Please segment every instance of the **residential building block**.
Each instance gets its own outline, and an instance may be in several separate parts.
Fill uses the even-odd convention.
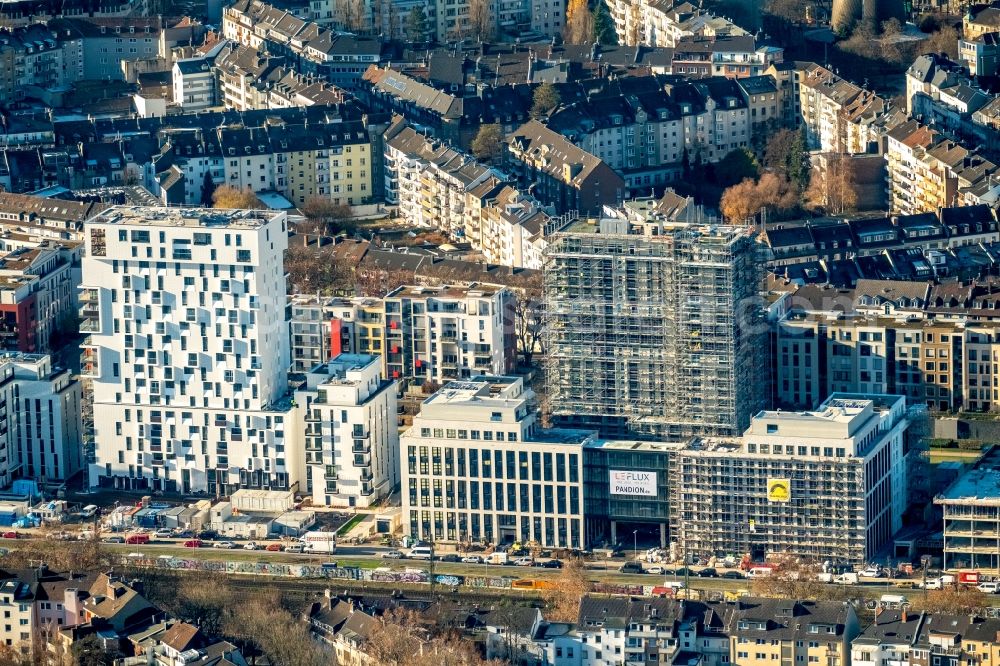
[[[288,242],[285,213],[177,208],[114,207],[88,223],[81,298],[85,320],[81,328],[89,334],[83,345],[82,374],[92,382],[96,454],[89,468],[90,485],[226,495],[238,488],[293,489],[300,452],[293,403],[287,388],[287,369],[290,365],[283,254]]]
[[[295,399],[300,408],[304,447],[303,469],[298,475],[305,480],[304,492],[312,495],[314,506],[368,507],[390,495],[399,486],[399,437],[396,419],[396,382],[383,379],[381,360],[377,356],[342,353],[305,374],[305,385],[295,392]]]

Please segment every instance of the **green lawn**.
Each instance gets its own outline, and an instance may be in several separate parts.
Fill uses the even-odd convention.
[[[359,513],[354,515],[354,516],[338,529],[336,533],[339,537],[347,534],[358,524],[367,517],[368,514],[363,514]]]

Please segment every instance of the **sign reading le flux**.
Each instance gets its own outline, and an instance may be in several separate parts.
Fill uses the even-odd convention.
[[[651,497],[657,497],[657,472],[652,472],[609,470],[610,476],[610,493],[614,495],[637,495]]]

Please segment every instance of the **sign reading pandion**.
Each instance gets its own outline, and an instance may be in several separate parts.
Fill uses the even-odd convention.
[[[651,497],[657,497],[657,472],[624,471],[616,470],[609,470],[610,476],[610,493],[617,495],[637,495]]]

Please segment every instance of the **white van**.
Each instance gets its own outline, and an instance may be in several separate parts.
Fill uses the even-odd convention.
[[[752,579],[765,578],[771,576],[773,572],[773,569],[769,567],[752,567],[747,573],[746,577]]]
[[[430,546],[418,546],[411,548],[407,555],[408,558],[413,559],[423,559],[430,560],[432,556],[432,550]]]
[[[984,581],[977,586],[978,590],[984,593],[991,594],[1000,594],[1000,581]]]
[[[883,594],[880,599],[880,603],[883,607],[897,609],[909,603],[906,596],[895,594]]]

